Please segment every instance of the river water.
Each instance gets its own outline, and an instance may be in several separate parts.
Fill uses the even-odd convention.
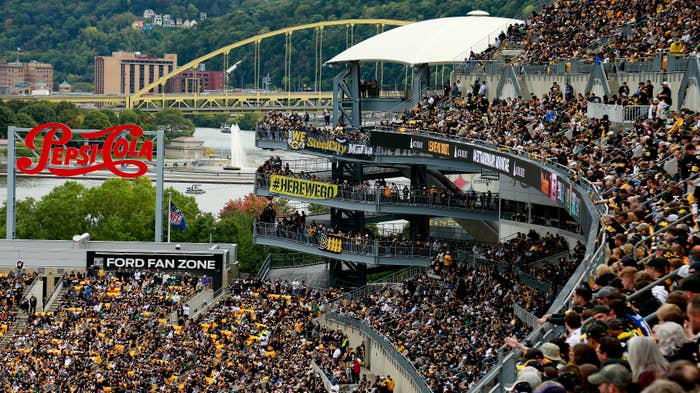
[[[225,205],[228,201],[242,197],[253,192],[253,184],[205,184],[201,186],[207,193],[197,195],[193,195],[202,211],[217,214]],[[39,178],[17,177],[16,200],[22,200],[31,197],[38,199],[47,194],[55,187],[64,183],[69,179],[57,178]],[[242,170],[253,171],[263,162],[271,156],[270,152],[255,147],[255,133],[251,131],[241,131],[240,138],[245,156],[242,165]],[[213,149],[216,155],[226,157],[230,155],[231,143],[231,134],[224,134],[219,129],[209,128],[197,128],[195,132],[194,137],[205,141],[204,145]],[[7,188],[6,177],[2,176],[0,180],[0,201],[7,201]],[[183,193],[191,183],[166,183],[165,188],[172,187]],[[102,181],[97,180],[77,180],[88,187],[100,185]],[[290,153],[276,152],[273,154],[290,157]]]

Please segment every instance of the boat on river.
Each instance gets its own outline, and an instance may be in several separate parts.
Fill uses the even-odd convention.
[[[185,192],[188,194],[204,194],[206,191],[203,189],[202,189],[200,184],[191,184],[193,185],[187,187]]]

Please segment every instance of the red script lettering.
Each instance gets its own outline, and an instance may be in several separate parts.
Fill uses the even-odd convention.
[[[153,142],[149,140],[143,140],[139,148],[139,141],[144,132],[141,127],[132,124],[115,126],[104,130],[84,132],[80,134],[85,141],[100,139],[100,143],[87,143],[79,147],[65,145],[72,139],[73,133],[69,127],[60,123],[53,122],[43,124],[35,127],[29,131],[25,139],[25,144],[30,150],[39,151],[38,161],[34,163],[30,157],[21,157],[16,160],[17,168],[20,172],[27,174],[37,174],[45,169],[58,176],[76,176],[100,170],[108,170],[118,176],[125,178],[134,178],[144,175],[148,170],[148,165],[145,161],[151,162],[153,158]],[[131,166],[136,167],[137,171],[126,171],[122,169]],[[102,157],[102,162],[98,162],[98,156]],[[43,138],[37,138],[43,134]]]

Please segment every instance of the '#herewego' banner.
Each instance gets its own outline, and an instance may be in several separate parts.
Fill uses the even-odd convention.
[[[338,185],[321,182],[283,176],[275,175],[270,175],[270,192],[274,193],[313,199],[331,199],[337,196]]]

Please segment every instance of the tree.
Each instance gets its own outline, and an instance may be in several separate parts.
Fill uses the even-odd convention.
[[[93,239],[100,240],[146,241],[154,239],[155,189],[148,178],[143,177],[130,180],[119,178],[108,179],[99,186],[88,189],[83,194],[82,202],[88,225],[88,231]]]
[[[100,130],[108,128],[112,126],[108,119],[107,115],[100,111],[92,110],[86,114],[81,127],[84,129],[91,129]]]
[[[155,124],[164,130],[167,137],[172,138],[180,136],[190,136],[195,132],[195,127],[192,121],[183,117],[182,113],[178,109],[168,108],[160,111],[155,114]]]
[[[31,128],[37,125],[36,121],[28,114],[26,113],[16,113],[12,122],[14,126],[21,128]]]
[[[56,121],[56,113],[53,107],[50,103],[44,101],[40,101],[26,106],[18,111],[20,113],[25,113],[29,115],[33,120],[39,124],[44,123]]]
[[[238,246],[238,257],[242,271],[251,273],[255,271],[264,260],[269,250],[267,247],[255,245],[253,242],[253,222],[256,216],[260,214],[270,202],[267,198],[255,195],[251,193],[242,198],[229,201],[219,214],[220,219],[216,226],[216,241],[235,242]],[[285,210],[285,205],[278,201],[276,209],[280,211]]]
[[[257,124],[260,119],[260,115],[250,113],[246,113],[236,117],[235,122],[242,130],[255,130]]]
[[[8,126],[13,125],[14,112],[10,109],[4,106],[0,106],[0,138],[7,138],[7,132]]]
[[[121,111],[119,115],[118,122],[114,124],[139,124],[139,120],[140,120],[138,115],[134,110],[130,109],[126,109],[122,111]]]
[[[54,188],[50,193],[42,197],[40,201],[36,203],[33,218],[36,222],[38,232],[32,234],[32,238],[49,239],[61,239],[66,240],[71,239],[73,235],[81,234],[87,231],[87,225],[83,209],[84,205],[82,201],[86,187],[75,181],[68,181],[62,185]]]

